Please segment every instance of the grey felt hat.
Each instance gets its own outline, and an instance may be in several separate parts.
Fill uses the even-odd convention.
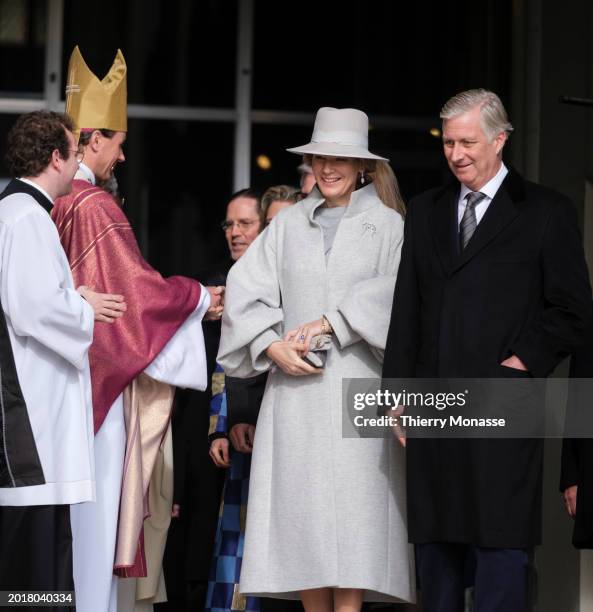
[[[364,112],[354,109],[338,109],[330,107],[322,107],[317,111],[311,142],[299,147],[287,149],[287,151],[298,154],[309,154],[325,156],[346,157],[388,161],[387,159],[371,153],[368,149],[368,117]]]

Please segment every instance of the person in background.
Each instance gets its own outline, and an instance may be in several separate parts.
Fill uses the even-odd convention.
[[[238,260],[263,229],[263,221],[261,211],[261,193],[251,188],[247,188],[234,193],[231,197],[227,206],[226,217],[221,224],[229,250],[231,259],[234,263]]]
[[[582,437],[575,438],[568,435],[563,441],[561,460],[560,488],[567,513],[574,521],[572,543],[576,549],[593,549],[593,439]],[[577,432],[582,436],[584,432],[591,430],[591,396],[587,382],[593,380],[593,325],[585,333],[586,343],[571,355],[570,377],[576,379],[575,384],[569,387],[566,419],[567,429],[570,433]]]
[[[208,438],[210,423],[209,412],[213,389],[217,390],[216,357],[220,336],[220,320],[207,322],[203,327],[206,352],[208,383],[205,392],[183,390],[177,393],[172,425],[175,467],[174,482],[174,513],[165,550],[164,565],[168,601],[157,605],[158,612],[178,612],[182,610],[203,610],[205,604],[215,537],[218,522],[224,473],[215,467],[210,459]],[[261,229],[260,201],[261,195],[257,190],[250,188],[236,191],[224,203],[225,216],[222,228],[229,258],[222,258],[219,267],[208,271],[205,282],[209,285],[224,286],[229,269],[234,261],[257,236]]]
[[[275,215],[281,210],[290,206],[300,200],[301,192],[296,188],[286,185],[278,185],[268,188],[264,193],[261,202],[262,214],[265,226],[269,224]]]
[[[245,380],[225,376],[219,365],[212,382],[213,394],[211,405],[210,454],[216,466],[227,469],[223,501],[221,505],[207,598],[206,612],[213,610],[263,612],[283,612],[303,610],[301,606],[289,601],[282,602],[257,598],[246,598],[240,595],[238,587],[237,570],[241,563],[245,529],[244,520],[246,510],[252,447],[259,409],[267,378],[266,374]],[[297,201],[298,189],[281,185],[268,188],[261,199],[261,217],[266,219],[266,226],[281,209]],[[233,210],[227,210],[227,221],[233,214]]]
[[[305,196],[309,195],[309,194],[315,185],[316,181],[311,165],[304,159],[303,162],[297,168],[300,178],[300,189],[301,193]]]

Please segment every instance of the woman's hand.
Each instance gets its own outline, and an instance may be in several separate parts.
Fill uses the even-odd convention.
[[[306,354],[310,349],[311,341],[313,337],[321,334],[323,322],[322,318],[318,319],[305,324],[296,329],[287,332],[284,338],[285,342],[296,341],[297,343],[297,348],[301,354]]]
[[[229,441],[225,438],[216,438],[211,442],[209,454],[216,466],[222,468],[227,468],[231,466],[229,455]]]
[[[301,356],[308,352],[308,345],[305,344],[306,332],[301,327],[297,331],[296,340],[292,341],[277,341],[271,344],[266,351],[267,356],[278,365],[282,371],[289,375],[296,376],[303,376],[313,374],[320,374],[324,370],[315,368],[303,360]],[[302,336],[304,340],[298,340]]]
[[[127,308],[123,295],[98,293],[91,288],[83,285],[78,287],[77,291],[93,308],[95,321],[113,323],[116,319],[121,317]]]

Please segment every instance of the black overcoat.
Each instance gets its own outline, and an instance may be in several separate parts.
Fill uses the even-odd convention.
[[[464,251],[460,253],[457,230],[459,183],[426,192],[409,202],[403,247],[384,362],[383,378],[434,377],[490,377],[523,376],[546,377],[577,345],[592,316],[590,285],[574,208],[566,197],[526,180],[510,170]],[[409,439],[407,449],[408,513],[410,542],[460,542],[489,547],[522,548],[538,544],[541,537],[542,440]],[[529,374],[500,366],[501,361],[515,353],[529,369]]]

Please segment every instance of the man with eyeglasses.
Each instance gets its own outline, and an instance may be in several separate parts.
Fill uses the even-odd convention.
[[[235,608],[235,599],[238,592],[238,577],[233,570],[240,566],[242,559],[242,548],[234,550],[231,543],[242,539],[245,530],[240,517],[245,516],[252,451],[258,415],[267,379],[267,372],[247,380],[226,376],[219,365],[213,377],[213,398],[211,403],[210,442],[210,455],[215,465],[220,468],[227,468],[225,491],[217,532],[204,611]],[[264,229],[262,203],[262,196],[253,189],[244,189],[232,195],[227,207],[226,217],[222,224],[232,260],[235,261],[242,257],[251,244]],[[303,608],[300,602],[258,598],[257,603],[251,602],[255,607],[263,612],[270,610],[277,612],[302,612]],[[214,358],[218,348],[220,331],[218,331],[214,353]]]
[[[255,429],[255,422],[259,408],[259,401],[246,412],[246,387],[261,386],[262,394],[265,377],[244,380],[226,377],[227,395],[227,403],[231,404],[224,431],[218,431],[212,422],[210,434],[211,442],[218,438],[226,442],[224,449],[217,446],[211,447],[210,455],[218,467],[228,467],[228,449],[227,434],[235,449],[240,452],[250,453]],[[233,262],[239,259],[264,228],[260,193],[252,188],[245,188],[233,194],[227,206],[226,217],[221,224],[228,246],[230,255]],[[214,362],[220,337],[220,326],[216,331],[216,343],[212,358]]]
[[[259,203],[260,199],[259,194],[252,189],[247,188],[239,191],[232,195],[227,207],[226,219],[222,222],[221,226],[225,234],[231,257],[233,261],[237,261],[262,230],[262,222]]]
[[[98,295],[84,286],[76,290],[68,262],[49,214],[56,199],[70,192],[80,156],[70,119],[64,114],[38,110],[20,117],[8,135],[6,162],[12,179],[0,197],[0,382],[0,591],[73,591],[70,506],[93,500],[95,495],[91,393],[88,353],[93,337],[94,321],[112,322],[120,316],[119,306],[126,307],[121,296]],[[65,595],[62,602],[73,604],[72,596]]]

